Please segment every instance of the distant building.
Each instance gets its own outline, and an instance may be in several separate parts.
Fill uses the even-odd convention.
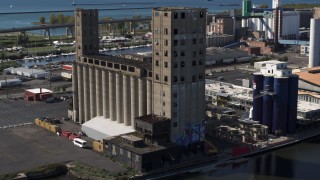
[[[54,100],[53,93],[52,91],[44,88],[37,88],[33,89],[29,89],[25,90],[24,99],[27,101],[50,101]]]

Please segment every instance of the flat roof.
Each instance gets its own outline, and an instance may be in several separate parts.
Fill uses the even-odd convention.
[[[216,82],[212,80],[206,80],[205,89],[207,91],[211,91],[215,93],[217,95],[224,96],[224,97],[228,96],[232,97],[236,97],[240,99],[252,100],[253,99],[252,95],[253,91],[251,88],[241,87],[243,86],[237,86],[229,83],[217,82]]]
[[[144,140],[136,136],[132,135],[122,135],[121,137],[130,141],[134,142]]]
[[[84,58],[94,59],[98,60],[102,60],[108,62],[117,63],[125,65],[127,65],[143,69],[146,69],[152,71],[152,63],[141,61],[134,60],[130,59],[127,59],[122,57],[109,55],[104,55],[100,54],[98,55],[83,55]]]
[[[107,119],[102,116],[98,116],[82,124],[82,130],[90,137],[97,140],[101,140],[110,137],[122,135],[136,131],[130,126],[125,126],[123,123],[121,124],[116,121],[111,121],[109,118]]]
[[[117,136],[112,138],[107,140],[107,141],[117,145],[124,149],[128,150],[137,154],[144,154],[152,152],[159,151],[173,147],[174,147],[178,146],[172,143],[169,143],[165,146],[158,145],[144,144],[144,146],[140,147],[133,147],[133,146],[123,142],[122,140],[122,136]]]
[[[224,59],[230,59],[244,57],[249,57],[248,53],[244,51],[237,49],[217,48],[219,47],[208,47],[210,48],[206,48],[206,61],[212,61]]]
[[[43,93],[53,93],[53,91],[43,88],[36,88],[32,89],[27,89],[26,91],[36,94]]]
[[[318,110],[320,111],[319,104],[315,103],[308,102],[306,101],[298,100],[298,112],[306,112]]]

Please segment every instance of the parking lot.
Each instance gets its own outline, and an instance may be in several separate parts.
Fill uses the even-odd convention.
[[[62,119],[62,117],[67,117],[67,111],[68,105],[67,101],[58,102],[54,103],[34,102],[31,102],[20,100],[0,99],[0,129],[3,128],[8,128],[13,126],[17,126],[32,122],[33,123],[35,118],[38,117],[50,117],[60,119]]]
[[[30,125],[28,126],[18,127],[6,129],[0,129],[0,174],[21,171],[26,169],[35,168],[39,166],[53,163],[64,162],[75,160],[85,164],[99,168],[108,170],[115,173],[126,170],[118,164],[107,158],[89,149],[84,149],[74,146],[71,141],[66,138],[57,135],[49,131],[35,125]]]

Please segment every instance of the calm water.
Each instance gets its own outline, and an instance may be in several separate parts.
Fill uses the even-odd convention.
[[[208,180],[212,179],[227,180],[235,180],[250,179],[259,180],[287,180],[291,179],[300,180],[318,180],[320,176],[320,170],[319,172],[320,162],[320,137],[292,146],[249,158],[248,162],[237,167],[233,167],[231,166],[218,169],[214,172],[205,173],[198,176],[191,176],[182,179],[193,180]]]
[[[5,28],[19,27],[32,26],[31,22],[38,22],[40,16],[45,16],[48,22],[51,13],[23,14],[1,14],[1,13],[20,12],[49,11],[56,11],[73,10],[77,8],[95,8],[100,9],[123,8],[148,8],[150,9],[130,10],[104,10],[99,13],[101,17],[124,18],[129,18],[136,15],[150,16],[152,7],[167,6],[178,6],[201,7],[208,8],[208,11],[213,12],[218,12],[235,8],[240,8],[240,6],[220,6],[220,4],[241,4],[241,0],[215,0],[211,1],[205,0],[75,0],[76,6],[72,5],[73,0],[0,0],[0,29]],[[319,3],[319,0],[282,0],[283,3]],[[253,4],[267,4],[271,7],[271,0],[253,0]],[[72,15],[74,12],[63,12],[67,15]]]

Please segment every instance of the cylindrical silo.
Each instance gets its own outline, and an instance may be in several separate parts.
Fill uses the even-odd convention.
[[[72,81],[73,97],[73,117],[72,115],[73,121],[78,122],[79,113],[78,109],[79,110],[78,92],[78,81],[77,77],[78,79],[77,65],[75,64],[73,64],[72,69]]]
[[[83,68],[83,90],[84,98],[83,102],[84,106],[84,117],[83,122],[85,122],[89,120],[90,118],[90,97],[89,80],[89,67],[86,65],[84,65]]]
[[[320,65],[320,19],[311,19],[310,26],[310,41],[309,50],[309,68],[315,67]]]
[[[130,78],[130,82],[131,96],[130,94],[131,101],[130,99],[131,105],[131,126],[134,127],[134,118],[138,116],[139,107],[138,103],[139,105],[139,101],[138,94],[139,96],[138,89],[139,91],[138,86],[138,82],[137,77],[131,76]]]
[[[110,114],[109,101],[109,72],[105,70],[103,70],[102,73],[102,88],[103,94],[102,92],[103,106],[103,115],[105,119],[110,118]]]
[[[152,112],[152,82],[151,80],[147,80],[147,114],[151,114]]]
[[[146,96],[147,98],[146,87],[146,79],[144,78],[139,78],[138,81],[138,85],[139,93],[138,91],[139,101],[139,116],[143,116],[147,114],[147,100]]]
[[[272,127],[273,108],[273,96],[269,95],[264,95],[263,98],[263,102],[262,109],[263,107],[262,114],[262,124],[268,126],[270,132]],[[272,76],[264,76],[263,87],[263,89],[264,91],[273,92],[274,81],[274,77]]]
[[[126,126],[130,126],[131,124],[131,106],[130,108],[131,103],[130,101],[131,99],[130,94],[131,96],[130,85],[130,76],[123,75],[123,117],[124,123]]]
[[[256,121],[262,122],[262,97],[256,97],[259,96],[261,91],[263,90],[263,80],[264,78],[262,74],[258,73],[254,73],[253,76],[253,98],[254,96],[253,103],[253,120]]]
[[[288,97],[288,78],[286,77],[274,77],[274,90],[275,96],[274,94],[273,111],[273,115],[272,130],[273,132],[278,131],[280,130],[281,134],[286,134],[287,132],[287,117]]]
[[[90,67],[89,70],[89,83],[90,99],[90,103],[89,107],[90,105],[89,111],[90,109],[90,119],[87,120],[89,120],[95,117],[96,117],[96,92],[95,88],[96,90],[95,72],[94,67]]]
[[[122,77],[123,75],[119,73],[116,73],[116,110],[117,122],[119,123],[123,123],[123,104],[122,106],[123,102],[123,82]]]
[[[102,91],[102,70],[98,68],[95,69],[96,83],[96,115],[99,116],[103,116],[103,109],[102,96],[103,98]]]
[[[297,112],[298,93],[298,83],[299,77],[295,75],[293,75],[289,77],[289,81],[288,96],[288,122],[287,126],[289,134],[290,133],[294,133],[296,130]]]
[[[77,80],[78,78],[78,103],[79,101],[78,105],[79,109],[78,110],[79,117],[78,118],[78,122],[81,123],[81,124],[85,122],[84,119],[84,91],[83,74],[83,69],[82,65],[78,64],[77,67],[77,71],[78,75]]]
[[[109,74],[109,105],[110,111],[109,109],[110,115],[110,119],[111,121],[115,121],[117,120],[116,107],[116,97],[117,91],[116,93],[116,88],[115,73],[110,71]]]

